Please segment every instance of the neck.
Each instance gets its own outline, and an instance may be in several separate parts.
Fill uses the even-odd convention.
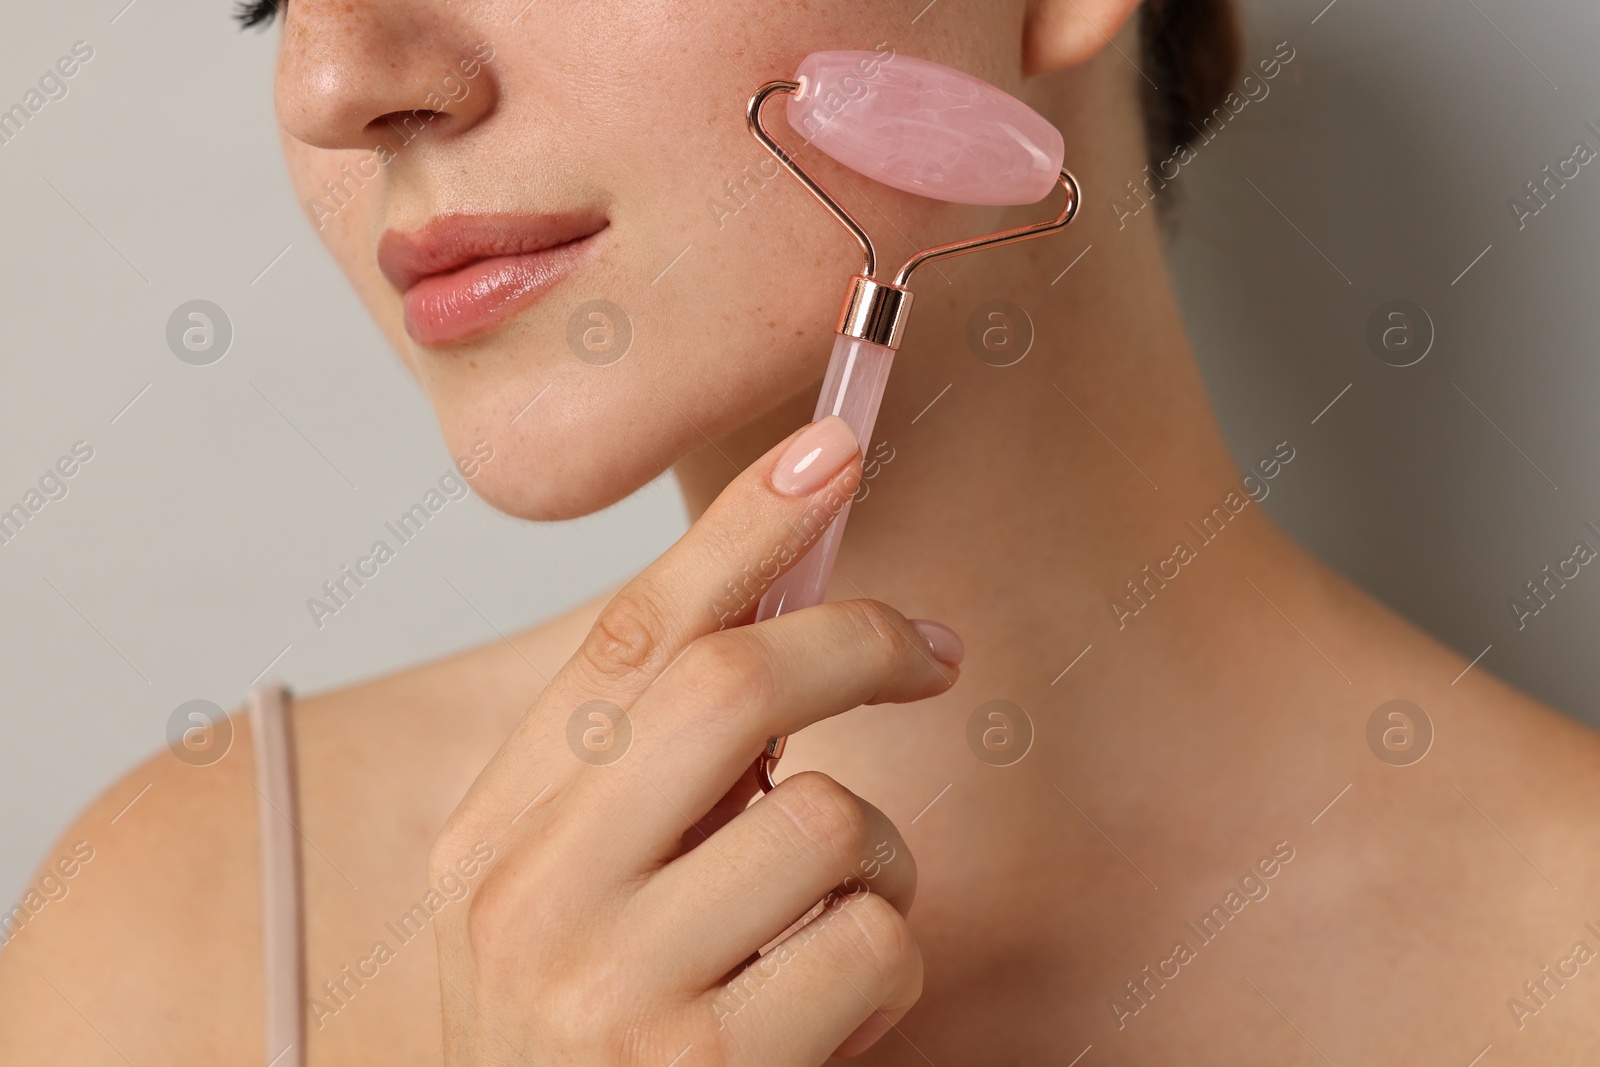
[[[1305,650],[1266,604],[1254,603],[1248,577],[1292,615],[1293,589],[1311,590],[1315,564],[1277,532],[1253,497],[1279,483],[1243,480],[1219,436],[1173,296],[1152,211],[1120,230],[1114,213],[1088,210],[1062,235],[969,256],[926,273],[867,454],[867,490],[850,514],[828,599],[872,598],[954,627],[969,649],[959,684],[931,705],[941,725],[930,731],[926,710],[873,711],[820,724],[791,740],[782,771],[814,766],[896,799],[891,814],[908,818],[945,782],[984,769],[959,741],[975,708],[994,698],[1024,706],[1039,731],[1040,750],[1007,781],[1058,780],[1075,761],[1060,719],[1079,729],[1083,706],[1115,707],[1114,743],[1209,747],[1220,716],[1256,716],[1283,691],[1230,699],[1216,664],[1247,662],[1267,648],[1298,663]],[[691,516],[698,517],[734,473],[811,416],[813,388],[736,433],[685,458],[675,467]],[[982,361],[965,341],[973,308],[1000,295],[1028,310],[1035,340],[1024,358],[1004,368]],[[1114,790],[1150,785],[1131,773]],[[1173,559],[1180,543],[1191,557]]]
[[[870,442],[865,444],[866,488],[852,509],[829,598],[868,596],[967,630],[990,626],[1050,637],[1101,630],[1117,618],[1109,603],[1158,551],[1165,557],[1189,520],[1199,521],[1230,492],[1246,497],[1210,411],[1169,284],[1154,223],[1135,223],[1120,231],[1113,214],[1086,210],[1064,234],[946,262],[921,276],[917,303]],[[742,466],[811,417],[815,386],[735,433],[686,457],[675,468],[691,518],[699,516]],[[1025,310],[1033,338],[1025,356],[1007,367],[1030,332],[1026,322],[975,315],[980,304],[998,296]],[[969,345],[968,334],[988,332],[984,359]],[[1016,590],[998,602],[983,590]],[[1064,588],[1037,596],[1058,578]]]
[[[1064,901],[1086,902],[1083,914],[1110,916],[1163,885],[1220,885],[1285,838],[1294,847],[1342,784],[1390,769],[1367,757],[1358,725],[1397,691],[1430,707],[1450,707],[1462,662],[1360,595],[1277,530],[1258,500],[1309,477],[1310,433],[1232,462],[1209,406],[1170,284],[1153,209],[1121,223],[1102,196],[1061,235],[952,260],[917,280],[918,299],[867,454],[867,492],[853,507],[827,598],[869,597],[954,627],[968,647],[958,683],[945,695],[913,705],[857,708],[791,736],[777,777],[815,768],[832,776],[895,820],[927,875],[917,895],[921,929],[930,932],[930,1010],[969,1017],[974,997],[1035,1019],[1055,988],[1037,977],[1086,952],[1124,953],[1126,933],[1077,922]],[[815,387],[675,467],[691,516],[698,517],[736,472],[812,415]],[[1024,358],[1005,368],[984,363],[965,341],[974,309],[1000,296],[1028,310],[1035,340]],[[1119,189],[1139,168],[1137,146],[1126,144],[1074,166],[1086,191]],[[1176,926],[1184,917],[1167,894],[1164,915]],[[1061,123],[1101,121],[1089,108]]]

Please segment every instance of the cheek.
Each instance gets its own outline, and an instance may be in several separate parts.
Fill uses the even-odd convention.
[[[474,440],[490,441],[496,456],[473,481],[474,490],[501,511],[542,521],[569,518],[604,508],[651,480],[687,453],[738,428],[815,382],[826,365],[842,276],[837,269],[826,271],[827,282],[813,286],[817,300],[801,300],[781,269],[729,262],[696,248],[653,286],[662,265],[619,249],[581,283],[551,294],[548,312],[515,324],[490,348],[419,360],[418,373],[454,455],[468,453]],[[584,358],[582,304],[596,294],[613,303],[628,335],[626,354],[610,364]]]
[[[406,156],[331,213],[317,212],[311,223],[432,401],[452,456],[468,455],[479,440],[493,444],[495,456],[472,481],[473,490],[502,511],[533,519],[563,519],[601,509],[643,485],[686,454],[770,411],[821,379],[848,279],[862,268],[856,241],[750,136],[744,107],[761,81],[789,75],[807,52],[848,42],[866,49],[905,30],[886,10],[872,27],[854,4],[824,3],[809,15],[788,14],[782,26],[761,28],[775,18],[766,4],[724,4],[745,14],[713,24],[678,16],[649,18],[651,3],[529,10],[541,32],[496,41],[495,75],[504,80],[504,106],[467,142],[433,159],[437,173]],[[611,225],[593,262],[494,334],[447,352],[417,349],[403,330],[400,299],[377,272],[373,251],[391,212],[431,201],[435,209],[531,211],[603,203]],[[800,158],[877,238],[882,277],[918,247],[996,229],[992,217],[871,186],[811,150]],[[632,335],[626,356],[607,366],[585,359],[571,341],[571,323],[596,299],[621,309]],[[328,200],[325,186],[369,153],[324,151],[286,139],[285,152],[299,201]],[[767,107],[768,127],[788,146],[804,144],[786,123],[781,98]],[[940,284],[940,269],[924,268],[916,287]],[[655,83],[673,86],[669,94],[640,88]]]
[[[307,220],[347,272],[358,266],[350,246],[353,235],[373,226],[381,206],[381,188],[384,176],[373,163],[374,153],[360,150],[334,150],[311,147],[280,130],[284,156],[296,197]]]
[[[788,173],[760,163],[771,158],[747,131],[737,106],[688,152],[676,151],[653,129],[626,130],[627,151],[596,151],[600,180],[613,196],[604,246],[583,271],[483,343],[437,353],[416,350],[399,324],[398,299],[380,278],[364,286],[375,236],[359,204],[327,223],[322,234],[430,398],[452,455],[468,455],[477,440],[493,444],[496,458],[473,481],[473,490],[494,507],[520,517],[551,522],[600,511],[650,481],[686,454],[734,431],[806,390],[806,415],[830,353],[836,321],[850,276],[861,269],[861,252],[851,237]],[[900,233],[933,242],[980,227],[966,212],[878,189],[869,200],[838,167],[818,165],[847,207],[878,234],[886,273],[913,250]],[[596,345],[626,343],[626,353],[613,363],[589,351],[589,330]],[[603,319],[584,315],[595,300],[610,305]],[[620,160],[638,168],[607,176],[607,163]],[[650,159],[672,163],[652,170]]]

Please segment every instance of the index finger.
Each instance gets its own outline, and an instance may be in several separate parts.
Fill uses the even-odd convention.
[[[552,746],[540,735],[566,726],[565,714],[587,701],[600,699],[627,709],[692,640],[712,632],[751,621],[762,594],[817,541],[848,502],[860,482],[859,445],[845,420],[831,415],[805,426],[778,444],[734,479],[683,537],[618,592],[602,610],[576,653],[557,673],[538,700],[535,710],[552,709],[553,715],[529,715],[500,755]]]
[[[556,693],[577,692],[627,703],[644,690],[691,640],[710,632],[749,621],[763,592],[817,541],[847,503],[859,483],[858,442],[844,419],[831,415],[799,429],[736,477],[683,537],[619,591],[601,612],[578,652],[551,683]]]

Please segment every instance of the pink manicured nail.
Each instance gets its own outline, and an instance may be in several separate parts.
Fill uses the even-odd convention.
[[[954,631],[940,623],[922,619],[911,619],[911,624],[926,640],[933,655],[938,659],[951,666],[957,665],[963,660],[965,653],[964,643]]]
[[[774,489],[789,496],[805,496],[815,492],[830,481],[859,451],[858,442],[848,424],[841,417],[829,415],[807,427],[782,454],[773,468],[771,479]]]

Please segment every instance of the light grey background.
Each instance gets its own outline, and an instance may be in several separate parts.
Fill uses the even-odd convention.
[[[547,527],[513,522],[473,498],[452,504],[321,632],[312,628],[303,602],[449,467],[429,410],[298,212],[279,157],[270,94],[274,39],[236,31],[226,0],[76,1],[9,5],[0,22],[0,107],[16,101],[75,40],[90,41],[96,55],[0,154],[0,344],[0,508],[11,505],[80,438],[96,455],[0,556],[0,901],[18,896],[55,836],[104,785],[161,745],[171,710],[196,697],[232,708],[264,670],[312,692],[473,645],[545,617],[638,570],[682,533],[686,518],[669,479],[594,517]],[[1520,233],[1506,201],[1583,139],[1598,150],[1600,10],[1589,0],[1339,0],[1250,5],[1249,64],[1286,39],[1297,53],[1266,99],[1248,106],[1172,185],[1185,201],[1173,259],[1201,361],[1236,456],[1245,464],[1288,439],[1298,457],[1272,485],[1267,509],[1334,565],[1466,654],[1566,712],[1595,722],[1600,579],[1584,572],[1521,632],[1506,602],[1600,522],[1597,487],[1595,237],[1600,231],[1600,165],[1588,166]],[[1369,313],[1394,297],[1419,302],[1434,320],[1438,338],[1422,363],[1401,370],[1381,364],[1364,341]],[[195,297],[223,305],[236,329],[232,351],[210,368],[181,364],[164,343],[168,314]]]

